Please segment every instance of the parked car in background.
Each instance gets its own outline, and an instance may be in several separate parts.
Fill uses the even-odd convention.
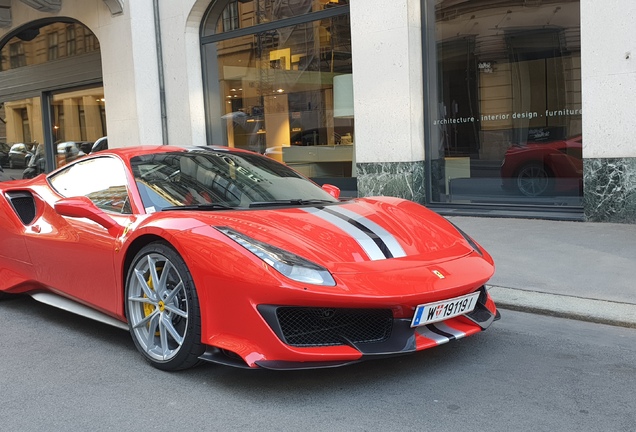
[[[81,156],[85,155],[89,153],[92,147],[93,143],[84,141],[65,141],[57,144],[56,164],[58,168],[76,159]]]
[[[103,150],[108,149],[107,137],[103,137],[93,142],[66,142],[58,143],[56,147],[57,152],[56,157],[56,162],[58,167],[64,165],[70,161],[74,160],[83,155]],[[45,162],[45,148],[44,144],[39,144],[34,151],[34,156],[30,159],[28,164],[23,173],[22,179],[32,178],[46,171]]]
[[[28,161],[32,155],[30,147],[23,143],[16,143],[11,146],[9,153],[9,168],[24,168],[28,165]]]
[[[510,147],[507,151],[501,168],[502,186],[504,190],[515,191],[529,197],[549,195],[553,193],[577,193],[582,191],[582,174],[583,170],[582,151],[582,136],[580,135],[569,139],[546,142],[529,142],[523,145],[517,145]]]
[[[5,167],[9,165],[9,155],[10,147],[7,143],[0,142],[0,167]]]
[[[104,136],[95,141],[92,146],[89,153],[94,153],[108,149],[108,137]]]

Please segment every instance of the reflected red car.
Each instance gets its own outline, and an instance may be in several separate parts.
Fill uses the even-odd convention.
[[[259,154],[223,147],[185,148],[162,146],[107,150],[79,158],[50,174],[0,183],[0,295],[28,294],[39,301],[128,330],[143,359],[162,370],[184,369],[206,361],[247,368],[295,369],[339,366],[368,359],[415,352],[478,333],[490,326],[500,315],[485,285],[494,273],[493,259],[480,245],[442,217],[413,202],[389,197],[339,200],[336,186],[319,186],[284,165]]]
[[[523,145],[513,146],[507,150],[501,168],[502,186],[504,190],[517,192],[529,197],[543,196],[558,193],[582,193],[583,162],[582,157],[582,135],[570,139],[547,142],[529,142]]]

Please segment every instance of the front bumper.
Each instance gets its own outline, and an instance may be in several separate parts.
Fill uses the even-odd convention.
[[[445,321],[413,328],[410,318],[394,318],[391,313],[391,309],[370,309],[295,307],[270,305],[259,305],[258,310],[262,317],[281,342],[290,349],[294,360],[282,360],[262,358],[256,359],[250,364],[244,363],[239,357],[225,356],[221,350],[210,348],[200,359],[235,366],[285,370],[325,368],[343,366],[366,360],[402,355],[430,348],[483,331],[501,317],[485,287],[481,287],[476,308],[468,314],[449,319]],[[293,319],[289,320],[290,311],[295,313]]]

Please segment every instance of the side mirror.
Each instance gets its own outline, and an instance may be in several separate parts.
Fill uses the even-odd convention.
[[[91,200],[84,196],[77,196],[79,197],[64,198],[55,203],[55,211],[62,216],[78,218],[86,218],[95,222],[107,229],[112,236],[117,237],[123,232],[123,229],[114,219],[93,204]]]
[[[328,194],[337,199],[339,199],[340,195],[340,189],[337,187],[333,185],[329,184],[324,184],[323,186],[322,184],[322,189],[328,193]]]

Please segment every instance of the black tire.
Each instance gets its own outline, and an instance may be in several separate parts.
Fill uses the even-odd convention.
[[[515,183],[517,188],[522,195],[529,197],[536,197],[550,194],[554,186],[554,177],[548,168],[544,164],[537,162],[532,162],[521,167],[517,172],[515,178]]]
[[[18,298],[21,295],[19,294],[13,294],[2,292],[0,292],[0,301],[2,301],[14,299]]]
[[[144,247],[135,257],[127,275],[125,293],[125,311],[132,338],[137,348],[146,360],[158,369],[170,371],[186,369],[200,364],[199,356],[203,354],[205,348],[201,341],[201,322],[198,298],[192,277],[183,259],[172,247],[162,242],[154,242]]]

